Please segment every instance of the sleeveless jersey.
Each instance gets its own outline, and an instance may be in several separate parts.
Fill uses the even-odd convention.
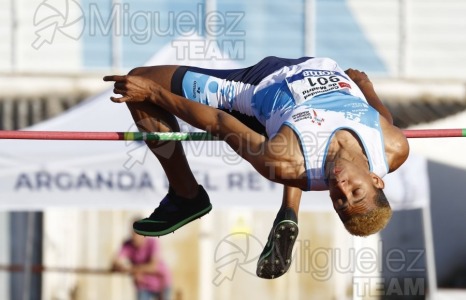
[[[274,136],[282,125],[290,126],[299,138],[305,160],[308,183],[307,190],[324,190],[328,188],[324,172],[324,166],[330,140],[338,130],[345,129],[352,131],[357,135],[363,146],[369,162],[370,171],[382,177],[388,173],[383,136],[380,125],[379,114],[375,109],[371,107],[358,87],[333,60],[326,58],[314,58],[300,64],[281,69],[277,74],[283,74],[286,87],[293,100],[289,101],[278,109],[271,111],[265,123],[269,137]],[[274,74],[269,78],[275,78]]]
[[[358,87],[331,58],[310,58],[306,57],[291,60],[274,57],[267,57],[254,66],[245,69],[225,71],[225,76],[201,74],[207,70],[190,68],[183,80],[183,92],[192,100],[219,108],[238,111],[243,114],[255,117],[265,127],[268,137],[272,138],[282,126],[289,126],[299,138],[305,160],[308,183],[307,190],[321,190],[328,189],[324,174],[324,164],[330,140],[338,129],[346,129],[354,132],[362,143],[369,162],[370,171],[382,177],[388,173],[383,137],[380,126],[379,113],[371,107]]]

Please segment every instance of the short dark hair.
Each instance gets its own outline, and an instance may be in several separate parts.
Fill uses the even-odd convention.
[[[383,229],[388,223],[392,215],[392,211],[389,203],[382,189],[376,189],[376,196],[374,201],[377,207],[368,212],[363,214],[357,214],[350,216],[347,220],[343,221],[345,227],[352,235],[361,236],[368,236],[376,233]]]

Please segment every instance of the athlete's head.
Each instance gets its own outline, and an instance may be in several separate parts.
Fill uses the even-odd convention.
[[[391,217],[392,212],[389,204],[383,192],[384,184],[383,180],[378,176],[370,171],[366,168],[362,168],[358,165],[350,161],[342,160],[335,163],[330,170],[329,181],[329,189],[334,208],[342,221],[345,227],[351,234],[359,236],[367,236],[376,233],[385,227]]]

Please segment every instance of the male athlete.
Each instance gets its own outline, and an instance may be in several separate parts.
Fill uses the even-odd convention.
[[[267,57],[255,65],[245,69],[225,70],[213,70],[182,66],[160,66],[136,68],[125,76],[105,76],[104,81],[114,81],[114,93],[122,96],[110,98],[115,102],[126,102],[140,131],[155,132],[180,131],[175,116],[222,139],[265,178],[284,185],[283,202],[275,220],[266,245],[258,261],[257,276],[264,278],[275,278],[285,273],[291,264],[292,247],[298,233],[297,216],[302,191],[329,190],[332,204],[347,230],[354,235],[365,236],[375,233],[384,228],[391,216],[391,210],[382,190],[384,186],[382,176],[397,169],[407,158],[409,151],[407,140],[401,131],[392,124],[392,117],[375,92],[371,82],[365,73],[351,69],[344,71],[332,59],[304,57],[297,59]],[[160,236],[171,232],[209,212],[212,207],[207,193],[197,182],[189,166],[180,142],[160,143],[151,140],[148,145],[160,162],[169,180],[170,188],[167,195],[149,217],[134,223],[134,231],[143,235]]]

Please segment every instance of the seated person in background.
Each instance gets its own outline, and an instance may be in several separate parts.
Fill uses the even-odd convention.
[[[169,300],[170,294],[171,277],[168,268],[161,258],[159,241],[153,238],[146,238],[133,232],[131,238],[125,241],[122,245],[118,253],[113,262],[113,269],[117,271],[129,273],[133,278],[137,293],[137,300]]]

